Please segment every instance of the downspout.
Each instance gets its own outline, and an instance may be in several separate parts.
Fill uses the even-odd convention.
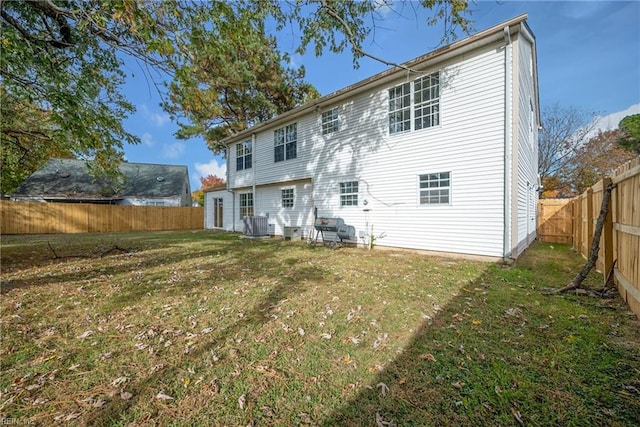
[[[226,174],[226,190],[232,194],[232,232],[235,232],[235,217],[236,219],[235,210],[235,193],[230,187],[230,161],[229,163],[230,157],[230,150],[229,146],[226,146],[225,154],[227,163]]]
[[[504,140],[504,180],[504,197],[503,240],[503,262],[509,262],[511,258],[511,250],[510,246],[511,238],[511,178],[510,170],[512,158],[512,74],[512,46],[509,25],[503,28],[503,33],[505,44],[504,48],[505,56],[505,97],[504,106],[505,110],[504,119],[505,120],[504,127],[505,131]]]
[[[257,204],[256,185],[257,165],[255,153],[256,153],[256,134],[252,132],[251,138],[252,162],[253,178],[252,189],[253,197],[253,201],[254,217],[257,212]]]

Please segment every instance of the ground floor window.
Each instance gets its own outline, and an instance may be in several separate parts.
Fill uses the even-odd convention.
[[[451,177],[450,172],[439,172],[419,175],[419,203],[423,205],[450,204]]]
[[[340,206],[358,206],[358,181],[352,181],[350,182],[346,182],[340,183]]]
[[[288,189],[282,189],[281,193],[282,195],[282,207],[285,208],[293,208],[294,206],[294,191],[293,187]]]
[[[240,219],[246,216],[254,216],[254,206],[253,193],[242,193],[239,195],[240,209]]]

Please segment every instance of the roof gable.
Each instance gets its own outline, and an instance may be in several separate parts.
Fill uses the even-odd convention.
[[[340,102],[357,94],[386,84],[396,79],[409,70],[423,70],[449,58],[459,55],[469,50],[496,40],[502,40],[504,30],[508,27],[511,35],[522,30],[523,25],[533,38],[533,34],[526,24],[528,15],[525,13],[448,45],[442,47],[379,73],[361,81],[319,98],[311,101],[263,122],[223,139],[222,144],[229,145],[238,142],[259,131],[264,131],[293,120],[316,109],[330,106],[332,104]]]

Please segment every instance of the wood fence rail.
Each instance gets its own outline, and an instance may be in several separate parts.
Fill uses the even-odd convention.
[[[0,201],[1,226],[0,234],[37,234],[111,232],[134,231],[191,230],[204,228],[204,209],[200,207],[123,206],[117,205],[24,202]]]
[[[620,294],[635,314],[640,318],[640,156],[618,168],[610,177],[606,177],[574,199],[543,199],[538,202],[538,237],[541,241],[570,244],[586,258],[592,243],[595,223],[600,212],[604,191],[610,183],[614,184],[609,212],[605,221],[600,243],[596,269],[606,277],[611,272]]]

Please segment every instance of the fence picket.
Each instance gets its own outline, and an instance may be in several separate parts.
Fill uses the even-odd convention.
[[[204,228],[204,208],[198,207],[125,206],[113,205],[26,202],[0,201],[1,228],[0,233],[5,234],[39,234],[138,231],[153,230],[191,230]]]
[[[613,190],[609,213],[603,231],[598,262],[595,267],[603,274],[605,280],[615,261],[614,280],[622,297],[636,315],[640,317],[640,233],[640,156],[621,166],[609,177],[604,178],[581,195],[571,199],[543,199],[538,202],[538,239],[545,242],[562,243],[569,243],[586,258],[593,236],[593,225],[600,211],[603,191],[611,181],[616,185]]]

